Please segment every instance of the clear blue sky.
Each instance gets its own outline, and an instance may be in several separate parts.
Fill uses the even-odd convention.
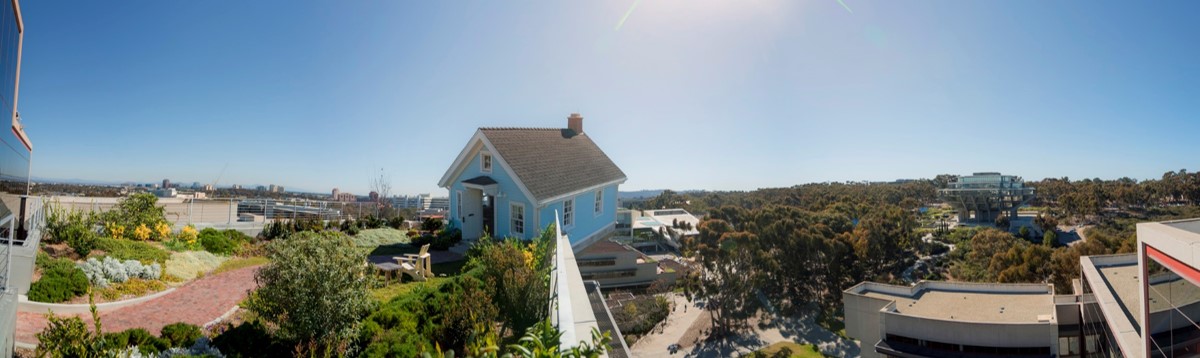
[[[630,177],[622,189],[750,189],[812,182],[930,177],[943,172],[1002,171],[1027,177],[1159,177],[1165,170],[1200,169],[1200,20],[1200,1],[846,1],[695,1],[614,1],[115,1],[23,1],[26,26],[20,109],[35,145],[34,176],[119,181],[212,181],[228,162],[221,184],[277,183],[296,189],[364,192],[372,172],[382,168],[392,175],[396,193],[436,192],[437,181],[477,126],[563,127],[570,112],[582,112],[586,130]]]

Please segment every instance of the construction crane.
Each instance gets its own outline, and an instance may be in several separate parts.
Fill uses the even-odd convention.
[[[223,176],[227,168],[229,163],[227,161],[219,173],[218,177],[211,183],[211,186],[215,192],[216,186],[219,181]]]

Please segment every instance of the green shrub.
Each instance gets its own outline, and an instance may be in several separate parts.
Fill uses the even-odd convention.
[[[431,248],[437,250],[446,250],[448,249],[462,240],[462,234],[460,229],[448,229],[440,232],[433,239],[431,243]]]
[[[169,252],[153,245],[143,242],[128,240],[121,240],[109,238],[99,238],[97,241],[97,249],[105,251],[107,255],[118,259],[127,260],[137,260],[147,264],[155,262],[164,263],[170,256]]]
[[[133,328],[124,331],[104,334],[104,339],[109,347],[128,347],[135,346],[144,354],[157,353],[170,348],[170,341],[162,338],[156,337],[146,330],[142,328]]]
[[[87,292],[88,280],[85,274],[71,261],[66,259],[50,260],[43,265],[42,277],[32,284],[27,295],[31,301],[53,303],[64,302]]]
[[[232,240],[224,233],[211,228],[206,228],[200,232],[199,240],[205,251],[216,254],[223,255],[229,255],[233,254],[239,245]]]
[[[291,349],[274,338],[260,321],[252,322],[244,322],[213,337],[212,346],[218,349],[228,357],[271,357],[280,352],[286,352]]]
[[[427,218],[422,221],[421,226],[421,230],[429,232],[433,232],[441,230],[445,226],[442,220],[434,218]]]
[[[103,355],[103,342],[95,337],[81,318],[77,316],[65,317],[60,317],[51,313],[46,316],[48,322],[47,327],[36,335],[38,343],[34,356],[41,357],[61,358],[72,357],[99,357]],[[100,328],[98,319],[95,327]]]
[[[191,347],[202,335],[201,329],[198,326],[182,322],[178,322],[162,327],[160,337],[169,342],[170,347]]]
[[[400,216],[395,216],[387,220],[387,226],[391,228],[399,230],[404,226],[404,217]]]

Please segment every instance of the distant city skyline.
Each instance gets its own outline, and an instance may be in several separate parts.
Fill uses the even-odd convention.
[[[381,168],[392,177],[394,194],[446,193],[435,184],[475,128],[491,126],[564,127],[568,113],[581,112],[592,138],[630,178],[620,190],[665,189],[743,190],[830,181],[879,181],[998,170],[1036,181],[1045,177],[1150,179],[1177,169],[1200,170],[1200,122],[1195,99],[1200,97],[1200,48],[1191,36],[1200,32],[1197,1],[1146,5],[1106,1],[906,2],[680,1],[551,2],[499,3],[349,2],[300,4],[275,0],[255,2],[21,3],[27,28],[22,56],[20,112],[34,146],[32,177],[151,183],[174,177],[181,182],[282,186],[294,191],[368,193],[368,181]]]

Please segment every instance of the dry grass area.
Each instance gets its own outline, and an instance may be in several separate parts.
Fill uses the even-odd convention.
[[[164,273],[187,280],[191,280],[201,275],[206,274],[218,268],[227,258],[204,251],[187,251],[172,253],[164,268]]]

